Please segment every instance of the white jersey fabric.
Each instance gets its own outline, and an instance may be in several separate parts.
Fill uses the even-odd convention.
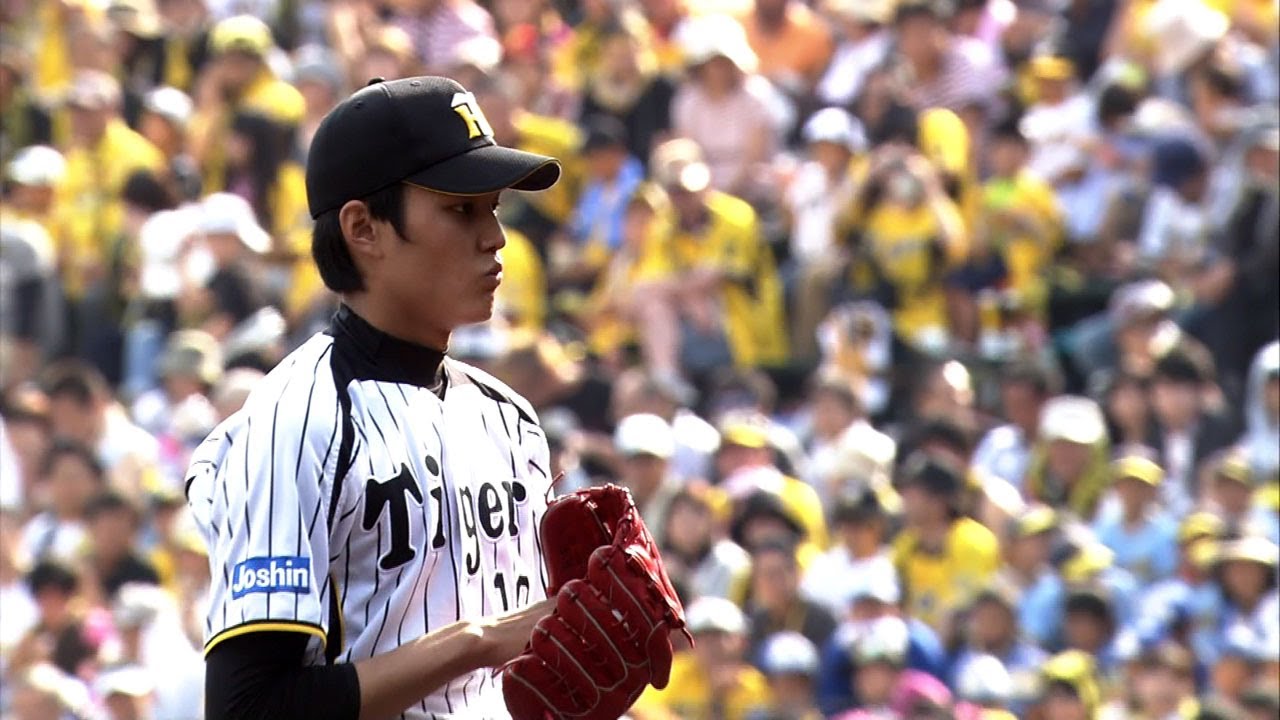
[[[209,547],[212,573],[211,600],[205,628],[206,653],[223,640],[257,630],[288,630],[311,634],[306,663],[349,662],[379,654],[461,619],[499,614],[545,598],[546,578],[537,531],[550,491],[548,448],[532,407],[503,384],[476,369],[428,349],[384,334],[343,306],[327,330],[311,338],[264,378],[241,410],[219,426],[194,453],[187,480],[187,499]],[[508,718],[498,679],[484,669],[459,677],[403,714],[406,719]]]

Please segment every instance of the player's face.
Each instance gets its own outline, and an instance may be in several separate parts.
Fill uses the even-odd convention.
[[[495,294],[501,279],[501,264],[497,253],[506,243],[495,213],[500,193],[471,196],[446,195],[412,186],[405,186],[404,238],[385,243],[378,270],[380,277],[375,281],[390,297],[391,305],[427,334],[446,338],[453,329],[463,325],[487,320],[492,313]]]

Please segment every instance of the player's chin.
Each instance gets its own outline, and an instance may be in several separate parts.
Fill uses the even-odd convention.
[[[460,314],[460,324],[472,324],[486,322],[492,317],[495,303],[495,294],[491,291],[475,294]]]

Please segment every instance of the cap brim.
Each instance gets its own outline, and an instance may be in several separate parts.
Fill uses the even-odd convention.
[[[561,173],[560,163],[553,158],[497,145],[490,145],[473,149],[435,164],[405,179],[406,183],[437,192],[454,195],[483,195],[507,189],[530,191],[545,190],[557,182]]]

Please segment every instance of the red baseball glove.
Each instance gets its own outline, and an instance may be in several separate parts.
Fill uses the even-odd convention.
[[[549,577],[548,593],[556,596],[556,609],[537,624],[525,652],[503,667],[504,699],[514,720],[617,720],[631,707],[648,683],[662,689],[668,682],[673,652],[669,635],[672,630],[686,631],[682,604],[668,578],[656,546],[627,489],[612,485],[581,490],[551,502],[539,526]]]

